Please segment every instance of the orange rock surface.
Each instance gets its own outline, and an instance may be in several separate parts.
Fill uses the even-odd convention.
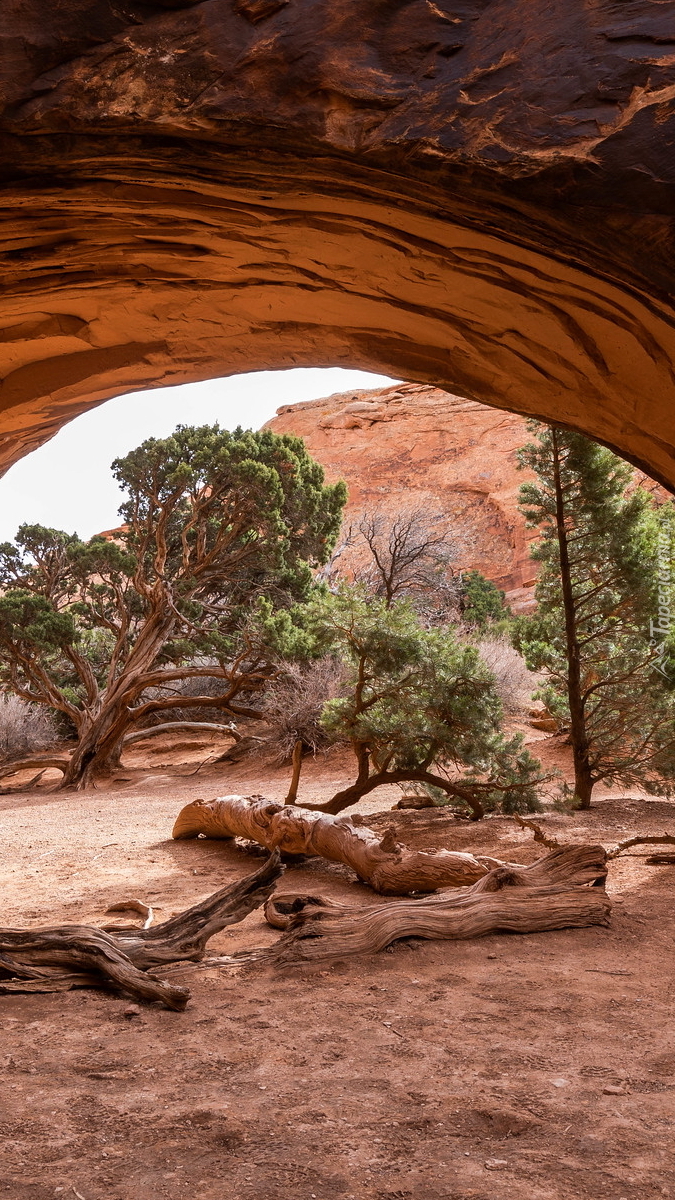
[[[405,507],[428,506],[429,513],[446,513],[448,533],[456,547],[457,568],[479,570],[507,592],[507,599],[518,609],[529,606],[536,571],[528,550],[531,537],[517,508],[518,490],[527,475],[517,469],[516,450],[529,439],[524,418],[451,395],[437,388],[407,383],[383,389],[339,393],[320,400],[281,407],[268,427],[279,433],[290,433],[303,437],[312,455],[322,464],[330,481],[344,477],[349,488],[346,522],[375,507],[394,517]]]
[[[675,487],[675,65],[672,3],[667,0],[573,0],[547,5],[526,0],[173,0],[10,0],[0,20],[0,138],[2,146],[0,229],[0,472],[82,411],[123,392],[286,366],[352,366],[444,389],[502,409],[539,416],[598,438],[671,487]]]

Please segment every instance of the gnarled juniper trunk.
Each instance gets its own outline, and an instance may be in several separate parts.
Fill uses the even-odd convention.
[[[62,786],[86,787],[96,774],[103,774],[114,766],[122,738],[132,719],[131,706],[144,688],[143,678],[152,667],[168,638],[175,621],[174,616],[163,613],[147,623],[133,650],[121,675],[100,696],[92,714],[83,713],[78,733],[78,743],[64,774]]]
[[[103,707],[98,717],[81,731],[77,746],[65,770],[61,787],[74,786],[79,789],[87,786],[96,775],[104,775],[117,765],[119,760],[119,747],[123,734],[130,722],[129,708],[124,695],[117,702]]]
[[[355,804],[364,796],[381,786],[409,782],[425,783],[445,791],[448,796],[467,806],[470,810],[472,820],[480,820],[484,815],[484,809],[479,799],[468,789],[450,782],[426,770],[402,769],[378,772],[364,778],[360,778],[353,784],[337,793],[327,802],[322,805],[310,806],[313,810],[336,815]]]

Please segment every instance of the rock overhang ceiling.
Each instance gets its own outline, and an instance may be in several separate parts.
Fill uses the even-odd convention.
[[[596,436],[663,481],[675,485],[675,331],[673,237],[675,211],[675,24],[670,0],[569,0],[559,7],[528,0],[210,0],[139,3],[132,0],[10,0],[0,32],[3,284],[0,302],[0,463],[4,468],[79,412],[120,392],[264,368],[304,365],[351,365],[441,387],[496,406],[557,421]]]

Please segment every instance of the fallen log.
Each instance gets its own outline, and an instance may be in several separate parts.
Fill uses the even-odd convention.
[[[0,991],[34,991],[63,990],[67,987],[109,984],[140,999],[161,1001],[169,1009],[182,1010],[191,996],[188,988],[166,982],[149,973],[152,968],[182,961],[198,961],[203,958],[207,941],[224,927],[241,920],[269,897],[282,871],[279,855],[274,853],[258,871],[210,896],[198,904],[163,923],[145,928],[119,928],[114,933],[89,926],[63,926],[32,930],[0,929]]]
[[[604,848],[597,846],[569,846],[556,851],[526,868],[497,867],[469,888],[446,890],[441,896],[365,907],[340,905],[319,897],[274,894],[266,903],[265,914],[270,925],[286,930],[271,956],[278,965],[291,965],[374,953],[405,937],[460,940],[503,931],[525,933],[608,924],[611,905],[603,887],[606,871]]]
[[[179,812],[171,835],[176,839],[195,838],[201,834],[207,837],[224,839],[238,837],[255,841],[267,849],[295,855],[318,856],[350,866],[359,878],[379,893],[397,895],[431,892],[439,888],[470,885],[485,876],[496,859],[483,860],[471,854],[441,850],[430,852],[412,850],[398,843],[392,831],[388,829],[380,839],[368,828],[354,823],[351,819],[268,802],[264,797],[232,795],[208,801],[198,800],[187,805]]]
[[[230,722],[226,724],[209,722],[185,721],[166,722],[148,727],[126,734],[122,740],[122,752],[134,742],[168,732],[184,731],[193,732],[210,732],[226,733],[232,736],[235,743],[242,740],[242,736]]]
[[[69,759],[51,754],[38,754],[0,764],[0,780],[28,769],[39,768],[39,773],[30,782],[31,787],[47,769],[59,769],[64,775],[67,770]],[[26,790],[28,785],[22,785],[21,787],[4,789],[0,788],[0,794],[8,794],[12,792]]]
[[[661,835],[637,835],[618,843],[612,850],[608,851],[608,859],[614,859],[619,856],[626,850],[638,845],[675,845],[675,835],[665,833]]]

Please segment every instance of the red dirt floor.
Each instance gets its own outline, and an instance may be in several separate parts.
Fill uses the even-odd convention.
[[[170,1200],[596,1200],[642,1200],[675,1195],[675,1046],[673,964],[675,866],[650,866],[633,854],[612,862],[607,887],[615,902],[610,927],[529,935],[495,935],[465,942],[404,941],[377,955],[337,962],[327,969],[184,967],[179,976],[193,991],[184,1014],[146,1005],[137,1016],[124,1016],[129,1000],[96,990],[0,997],[1,1132],[0,1193],[14,1200]],[[0,797],[2,924],[16,926],[103,921],[108,904],[133,896],[153,905],[159,921],[256,868],[260,861],[230,843],[170,841],[172,821],[186,800],[236,792],[283,796],[288,772],[234,765],[193,774],[162,763],[159,748],[150,776],[133,764],[111,788],[80,794],[39,791]],[[441,810],[394,813],[398,835],[410,845],[469,849],[529,863],[543,851],[526,832],[504,817],[470,825]],[[561,840],[614,843],[637,832],[675,832],[675,802],[601,797],[590,813],[541,817],[543,826]],[[316,859],[288,869],[280,889],[319,892],[346,903],[382,902],[346,869]],[[271,944],[279,937],[258,911],[214,938],[209,949],[221,953]],[[309,764],[303,789],[314,798],[326,797],[345,776],[340,760]],[[377,793],[361,811],[386,810],[397,795]]]

